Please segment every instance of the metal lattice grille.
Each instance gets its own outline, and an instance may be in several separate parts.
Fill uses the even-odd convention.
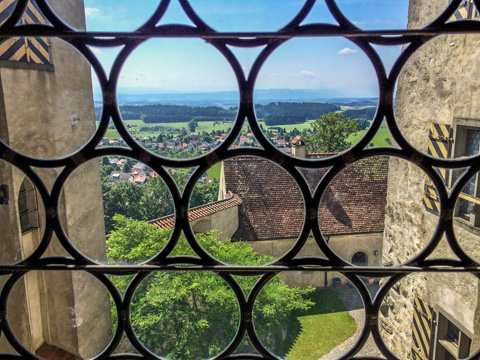
[[[156,25],[166,12],[170,1],[161,1],[151,18],[135,32],[87,32],[73,30],[55,14],[45,0],[36,0],[37,6],[51,25],[34,25],[16,26],[27,8],[28,0],[18,0],[15,8],[0,28],[0,37],[4,40],[16,37],[45,37],[61,39],[76,48],[91,64],[100,80],[104,105],[100,124],[93,137],[76,153],[60,159],[37,159],[23,155],[4,142],[0,143],[1,159],[19,168],[33,181],[44,204],[46,230],[40,243],[30,257],[14,264],[0,264],[0,273],[8,278],[1,295],[0,304],[1,337],[6,339],[20,355],[0,355],[1,358],[34,358],[13,334],[7,313],[7,302],[15,283],[27,273],[34,270],[80,272],[88,272],[102,282],[111,294],[117,308],[118,324],[111,343],[99,357],[104,358],[151,358],[155,356],[136,337],[128,314],[135,289],[144,278],[154,271],[214,272],[223,278],[234,290],[240,309],[240,326],[230,345],[214,358],[221,359],[277,359],[262,344],[252,322],[255,300],[263,286],[275,275],[281,272],[338,272],[346,276],[357,289],[365,305],[366,321],[359,340],[345,356],[353,357],[372,334],[378,347],[387,358],[396,358],[385,345],[380,335],[379,312],[386,295],[399,280],[410,274],[423,273],[468,273],[478,277],[479,264],[462,249],[453,229],[455,203],[459,194],[472,176],[480,170],[479,156],[455,160],[430,157],[412,146],[405,138],[395,121],[393,93],[399,74],[408,59],[425,43],[442,34],[480,33],[480,23],[473,21],[449,22],[463,1],[452,0],[437,19],[422,29],[408,30],[362,31],[344,16],[334,0],[324,0],[339,25],[323,24],[300,25],[315,4],[315,0],[306,0],[299,14],[293,14],[290,24],[275,32],[217,32],[202,20],[186,0],[180,0],[183,9],[195,26],[175,25]],[[309,160],[288,156],[272,145],[260,128],[255,115],[254,102],[255,79],[268,56],[287,40],[302,37],[345,37],[362,49],[374,66],[380,90],[378,107],[374,120],[365,136],[349,150],[329,158]],[[225,142],[206,156],[192,159],[167,159],[152,154],[136,142],[122,121],[115,92],[122,64],[139,45],[150,38],[192,38],[203,39],[216,48],[228,61],[236,76],[240,97],[238,114],[234,125]],[[342,169],[361,159],[375,156],[390,156],[404,159],[421,168],[437,188],[440,206],[437,226],[431,240],[420,253],[403,265],[390,267],[352,266],[331,250],[320,228],[317,214],[321,198],[329,183]],[[138,159],[157,171],[171,191],[175,207],[175,225],[168,245],[148,262],[137,266],[101,265],[87,258],[73,246],[62,227],[58,206],[62,187],[74,170],[91,159],[108,155],[117,155]],[[200,246],[188,221],[189,198],[197,181],[210,166],[239,155],[251,155],[270,160],[285,169],[296,181],[303,196],[305,207],[305,217],[302,230],[295,244],[284,256],[265,266],[232,266],[224,264],[214,258]],[[245,47],[265,46],[246,78],[230,46]],[[103,47],[123,46],[108,77],[88,45]],[[373,45],[404,45],[404,50],[388,75]],[[384,118],[398,148],[367,148],[381,125]],[[97,148],[108,127],[111,118],[129,149],[117,147]],[[198,167],[182,193],[164,167],[186,168]],[[246,122],[262,148],[230,148]],[[313,193],[297,167],[330,169]],[[435,168],[468,168],[449,193]],[[297,257],[311,232],[326,258]],[[443,235],[458,259],[427,259],[436,249]],[[247,297],[242,291],[233,275],[260,275],[261,278]],[[373,300],[368,291],[360,276],[384,277],[388,279]],[[33,169],[63,168],[50,191]],[[182,233],[198,256],[170,257]],[[135,276],[123,297],[107,275],[131,275]],[[124,333],[141,355],[113,355]],[[54,233],[69,257],[42,257],[51,242]],[[247,333],[258,354],[233,354]],[[474,0],[475,5],[480,9],[480,0]]]

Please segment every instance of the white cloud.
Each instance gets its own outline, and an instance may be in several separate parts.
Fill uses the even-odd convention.
[[[347,47],[343,49],[338,52],[338,54],[344,55],[349,54],[355,53],[358,51]]]
[[[97,8],[85,7],[85,13],[86,17],[91,18],[98,18],[101,12],[100,9]]]
[[[97,54],[101,54],[104,52],[100,49],[95,47],[90,47],[91,50],[94,54],[99,55]]]
[[[314,72],[306,70],[303,70],[298,74],[302,77],[312,79],[318,78],[318,77]]]

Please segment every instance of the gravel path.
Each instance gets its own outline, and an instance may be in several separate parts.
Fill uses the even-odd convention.
[[[332,289],[342,301],[349,311],[350,316],[356,321],[357,329],[354,335],[333,349],[328,353],[322,356],[319,360],[332,360],[337,359],[353,347],[359,336],[360,332],[363,328],[365,321],[365,314],[363,302],[355,289],[348,284],[345,284]],[[382,356],[375,343],[372,337],[370,336],[366,343],[356,355],[357,356],[363,355],[378,356]],[[376,293],[378,289],[378,284],[371,285],[367,285],[372,295]]]

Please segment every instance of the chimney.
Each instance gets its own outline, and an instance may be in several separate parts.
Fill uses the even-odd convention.
[[[305,158],[306,156],[306,142],[301,135],[297,135],[293,140],[291,143],[292,145],[292,155],[296,157]]]

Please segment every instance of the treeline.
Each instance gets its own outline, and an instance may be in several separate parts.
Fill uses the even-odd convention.
[[[292,115],[269,115],[264,118],[265,125],[269,126],[276,125],[298,124],[302,124],[305,123],[306,119],[304,116]]]
[[[176,105],[169,105],[157,104],[155,105],[148,105],[134,106],[128,105],[120,106],[120,112],[124,120],[136,120],[141,119],[146,123],[163,123],[186,122],[193,120],[198,122],[205,121],[232,121],[235,119],[237,112],[237,108],[233,108],[225,109],[218,106],[196,107]]]
[[[187,122],[192,120],[198,122],[232,121],[236,118],[238,107],[223,108],[218,106],[197,107],[177,105],[170,105],[156,104],[154,105],[124,105],[120,106],[120,112],[124,120],[142,120],[146,123],[166,123]],[[273,102],[266,105],[256,104],[255,106],[257,117],[266,121],[267,125],[301,124],[307,120],[316,119],[325,114],[338,111],[341,109],[338,105],[323,103],[298,102]],[[96,107],[96,117],[99,121],[101,113],[101,107]]]
[[[346,118],[358,119],[362,119],[373,120],[374,117],[376,112],[376,107],[369,107],[367,108],[351,110],[345,110],[343,113]]]
[[[341,110],[340,106],[326,103],[313,103],[305,102],[301,103],[291,102],[273,102],[266,105],[255,104],[255,106],[257,117],[265,119],[268,117],[279,116],[289,116],[302,117],[304,122],[308,120],[318,119],[321,115]]]

